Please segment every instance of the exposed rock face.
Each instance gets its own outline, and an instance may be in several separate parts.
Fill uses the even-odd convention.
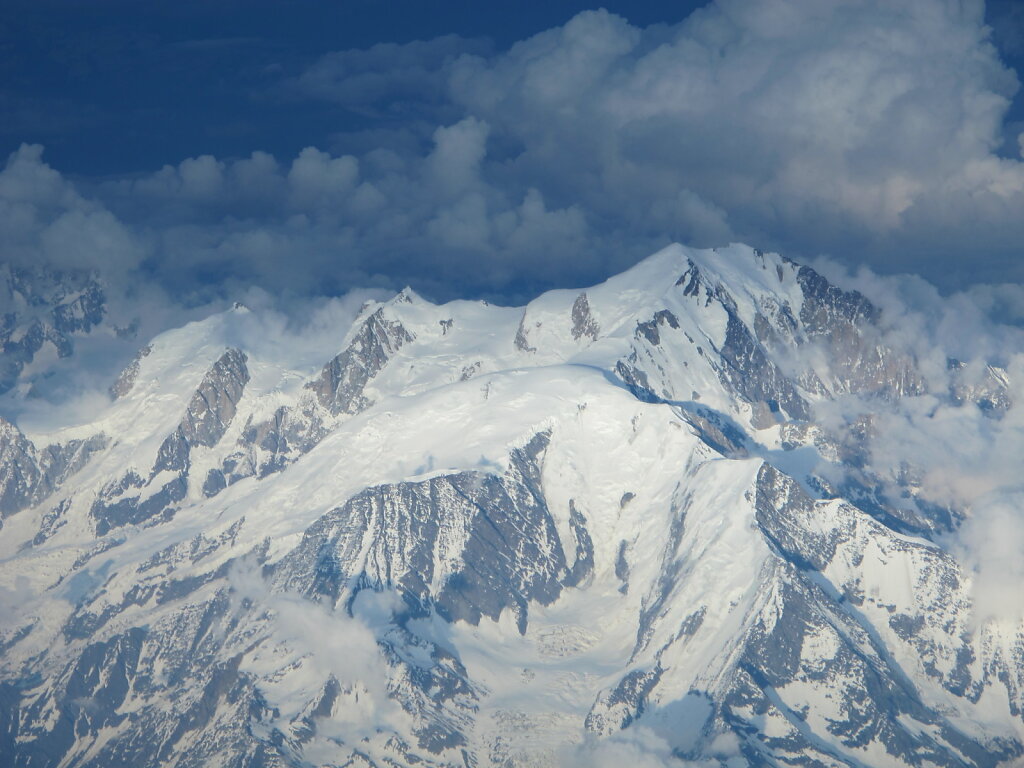
[[[571,316],[573,325],[571,331],[572,337],[577,340],[584,337],[596,340],[600,330],[597,322],[592,315],[585,291],[579,295],[573,304]]]
[[[530,602],[548,605],[557,598],[565,584],[575,586],[591,568],[592,548],[582,515],[572,513],[577,548],[574,567],[570,570],[540,485],[542,456],[549,439],[543,432],[512,453],[509,470],[502,478],[472,472],[445,476],[423,482],[369,488],[309,527],[301,545],[284,560],[274,576],[282,588],[316,597],[326,596],[334,606],[360,589],[396,589],[422,607],[433,607],[445,620],[478,623],[483,616],[497,620],[503,610],[512,609],[522,633],[526,630]]]
[[[780,412],[790,419],[806,419],[809,415],[807,403],[799,394],[796,387],[781,371],[732,310],[725,304],[729,317],[726,339],[720,351],[723,364],[718,369],[724,383],[752,404],[765,404],[772,419],[779,418]],[[769,426],[764,417],[760,417],[755,426]]]
[[[327,432],[320,414],[313,407],[295,409],[279,408],[271,420],[254,425],[249,424],[243,432],[242,441],[249,451],[245,454],[234,453],[225,463],[225,471],[234,476],[248,476],[252,474],[262,477],[281,469],[291,460],[311,450]],[[231,463],[244,456],[248,461],[247,466],[239,472]],[[257,455],[253,448],[261,452]]]
[[[175,432],[165,440],[159,451],[153,473],[164,471],[184,471],[188,469],[190,449],[194,446],[212,447],[220,441],[235,415],[237,404],[249,379],[245,353],[236,349],[229,349],[214,365],[206,375],[190,401],[185,414]]]
[[[130,525],[150,524],[166,521],[173,517],[177,505],[188,493],[192,449],[196,447],[212,448],[221,440],[234,418],[239,401],[249,380],[246,354],[237,349],[227,349],[207,372],[189,402],[184,415],[176,428],[160,445],[153,468],[146,479],[132,469],[100,488],[88,510],[98,536],[102,536],[115,529]],[[208,476],[205,487],[212,486]],[[172,477],[158,475],[170,473]]]
[[[526,326],[526,316],[524,312],[523,317],[518,327],[514,342],[515,348],[522,352],[536,352],[536,348],[529,343]]]
[[[90,514],[95,520],[95,528],[97,536],[103,536],[113,529],[131,525],[169,520],[174,512],[172,505],[185,498],[188,486],[186,478],[181,475],[169,480],[154,490],[139,476],[129,471],[120,481],[109,484],[103,488],[90,508]]]
[[[800,319],[808,339],[824,345],[831,353],[833,384],[837,392],[870,392],[890,397],[922,393],[923,381],[913,360],[882,344],[876,330],[881,314],[862,294],[853,291],[844,291],[834,286],[809,267],[800,267],[796,276],[805,297],[800,310]]]
[[[750,325],[739,316],[735,300],[726,287],[711,283],[701,275],[699,266],[691,262],[678,283],[684,294],[706,306],[720,304],[728,316],[727,335],[719,351],[725,364],[719,369],[724,382],[752,404],[764,404],[772,422],[779,419],[780,412],[790,419],[806,420],[809,415],[805,398],[798,393],[801,388],[814,395],[870,392],[888,397],[921,394],[924,384],[912,358],[888,347],[881,340],[880,311],[859,293],[838,289],[811,268],[788,263],[787,268],[795,270],[795,281],[802,295],[797,315],[788,301],[767,296],[762,298]],[[802,346],[813,346],[823,356],[828,368],[820,373],[810,368],[783,373],[775,359],[793,357],[792,348]]]
[[[5,421],[0,421],[0,514],[6,516],[29,505],[39,481],[40,473],[33,444],[13,425]]]
[[[642,337],[649,343],[656,346],[660,344],[660,328],[667,327],[674,330],[678,330],[680,326],[677,318],[668,310],[659,310],[650,321],[638,322],[637,325],[636,336],[638,340]]]
[[[153,349],[149,344],[140,349],[136,356],[120,374],[115,382],[110,388],[110,394],[115,399],[122,397],[131,391],[139,374],[142,359],[149,355]]]
[[[386,319],[382,308],[371,315],[363,324],[358,334],[352,340],[348,348],[326,365],[318,379],[308,385],[321,405],[334,415],[342,413],[352,414],[364,409],[371,403],[363,394],[369,381],[376,376],[394,353],[413,338],[400,323]]]
[[[63,444],[50,445],[40,450],[14,425],[0,418],[0,519],[41,502],[52,494],[70,476],[82,468],[94,453],[106,447],[108,439],[100,434],[85,440],[73,440]]]

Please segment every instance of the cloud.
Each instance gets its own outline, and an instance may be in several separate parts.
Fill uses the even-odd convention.
[[[294,96],[326,100],[370,117],[407,120],[411,115],[438,108],[444,101],[448,68],[455,59],[466,53],[487,55],[491,48],[485,40],[469,40],[453,34],[426,41],[416,41],[406,44],[383,43],[364,50],[337,51],[324,55],[297,77],[287,80],[283,87]]]
[[[49,300],[73,299],[89,273],[100,273],[108,302],[106,316],[109,326],[88,338],[75,334],[74,344],[80,353],[72,359],[59,357],[56,345],[45,344],[32,358],[20,385],[0,398],[0,411],[8,418],[25,416],[28,421],[45,428],[60,424],[63,417],[76,422],[107,401],[106,390],[115,374],[135,352],[136,343],[115,338],[112,327],[136,325],[145,338],[189,317],[189,313],[169,299],[160,285],[143,280],[142,268],[150,249],[135,229],[118,218],[100,200],[82,194],[76,186],[44,162],[40,145],[22,145],[0,170],[0,266],[26,270],[26,284],[39,288],[42,298],[26,302],[13,283],[0,289],[0,309],[16,338],[36,322],[51,322]],[[54,269],[60,274],[38,280],[33,270],[39,267]],[[58,410],[53,405],[60,400],[66,406]]]
[[[275,645],[275,655],[284,670],[304,668],[298,677],[313,680],[318,687],[332,677],[340,686],[340,699],[330,717],[320,719],[317,724],[319,735],[350,744],[371,739],[383,729],[407,734],[415,724],[389,692],[391,672],[378,641],[394,625],[394,614],[404,606],[397,593],[362,590],[353,601],[350,613],[344,609],[333,610],[302,595],[272,590],[264,579],[258,563],[251,559],[241,559],[228,573],[234,612],[239,613],[255,606],[258,612],[266,615],[267,643]],[[279,707],[286,717],[298,715],[295,706],[307,704],[287,686],[282,690],[269,685],[264,692],[271,704]]]
[[[434,147],[426,161],[426,178],[435,185],[439,192],[449,198],[454,197],[474,189],[480,185],[480,165],[486,154],[486,142],[490,127],[486,123],[470,117],[452,126],[438,128],[433,135]]]
[[[0,625],[7,627],[16,627],[25,617],[25,609],[35,606],[39,596],[27,576],[21,575],[16,575],[11,588],[0,586]]]
[[[287,176],[287,180],[292,205],[296,207],[321,205],[325,206],[338,205],[354,191],[359,174],[358,162],[354,157],[346,156],[335,158],[313,147],[306,147],[298,156],[292,164]]]
[[[954,546],[974,571],[973,591],[975,620],[980,624],[990,620],[1008,620],[1015,623],[1024,622],[1024,607],[1021,600],[1021,585],[1024,581],[1024,562],[1021,557],[1024,546],[1024,520],[1021,513],[1024,508],[1024,490],[1018,488],[1011,491],[1003,491],[981,497],[973,506],[971,515],[959,531]]]
[[[131,230],[100,203],[83,197],[71,183],[42,161],[42,146],[22,145],[8,160],[0,175],[0,251],[5,262],[28,266],[44,263],[63,269],[95,269],[112,274],[137,268],[147,253]]]
[[[309,146],[289,158],[258,151],[240,159],[199,155],[142,176],[98,182],[86,196],[40,160],[38,149],[22,149],[8,167],[10,195],[31,207],[40,195],[62,200],[70,215],[44,239],[38,232],[19,246],[58,259],[79,229],[89,250],[107,252],[108,262],[143,263],[148,274],[181,300],[196,303],[256,286],[297,294],[336,294],[357,286],[414,287],[435,298],[475,296],[519,302],[548,287],[589,285],[623,269],[672,239],[704,247],[738,239],[804,259],[826,253],[846,264],[866,263],[880,270],[919,272],[948,291],[972,283],[1024,279],[1018,244],[1024,239],[1024,162],[1001,154],[1008,105],[1018,87],[1017,76],[1000,61],[980,1],[911,0],[897,5],[879,0],[716,0],[675,25],[636,26],[606,11],[586,12],[502,51],[455,36],[327,54],[279,87],[291,98],[324,101],[363,117],[360,138],[338,136],[338,147]],[[9,212],[8,232],[19,232],[17,215]]]
[[[409,283],[440,300],[463,295],[525,300],[537,291],[578,276],[580,266],[572,257],[586,251],[601,251],[585,212],[578,206],[553,207],[536,187],[504,187],[489,178],[490,126],[480,119],[469,117],[434,129],[427,153],[409,156],[379,149],[359,157],[307,147],[288,162],[259,151],[240,160],[224,161],[208,156],[190,158],[146,176],[105,182],[96,189],[106,206],[104,214],[135,223],[132,236],[146,248],[145,266],[150,277],[184,302],[204,303],[258,286],[275,293],[299,296],[344,293],[354,287],[400,287]],[[589,272],[592,283],[604,276],[604,268]]]
[[[1002,120],[1019,83],[989,41],[981,2],[951,4],[927,0],[908,3],[717,0],[675,27],[639,29],[606,12],[589,12],[492,58],[463,57],[452,67],[451,98],[523,147],[512,162],[517,173],[561,205],[570,200],[613,228],[628,231],[638,242],[661,235],[709,246],[729,236],[806,256],[827,252],[845,260],[923,272],[949,286],[948,267],[962,272],[965,259],[975,257],[992,280],[1018,250],[1024,169],[1018,160],[997,157]]]
[[[973,577],[971,587],[974,604],[974,619],[979,625],[991,620],[1017,624],[1024,620],[1024,607],[1019,596],[1024,574],[1020,553],[1024,551],[1024,492],[1020,480],[1019,458],[1024,448],[1024,420],[1019,402],[1000,421],[985,418],[981,410],[971,404],[958,408],[924,397],[921,402],[903,406],[905,416],[893,418],[884,413],[880,415],[878,434],[872,439],[871,460],[875,467],[894,475],[903,466],[912,467],[921,498],[958,511],[964,518],[957,528],[940,540]],[[1024,373],[1023,357],[1017,352],[1010,361],[1010,381],[1020,381]],[[985,366],[974,364],[974,371],[979,374]]]

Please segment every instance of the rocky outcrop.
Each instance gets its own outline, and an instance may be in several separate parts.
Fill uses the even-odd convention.
[[[115,382],[110,387],[109,392],[112,398],[117,399],[122,397],[129,393],[133,388],[139,374],[142,359],[146,357],[152,352],[152,345],[143,346],[130,363],[122,371]]]
[[[600,330],[599,325],[593,316],[585,291],[576,298],[571,311],[572,325],[571,334],[574,340],[582,338],[587,338],[593,341],[597,339]]]
[[[923,380],[912,358],[886,345],[880,337],[878,326],[881,319],[881,312],[859,292],[840,290],[811,268],[803,266],[796,273],[804,298],[800,311],[801,326],[810,342],[822,345],[828,352],[833,386],[836,392],[867,392],[889,397],[918,394],[923,391]]]
[[[413,340],[412,335],[397,321],[387,319],[382,307],[366,319],[345,350],[327,364],[318,378],[306,386],[315,394],[320,405],[333,415],[358,413],[371,403],[364,393],[367,385],[383,368],[395,353],[405,344]]]
[[[1000,419],[1013,405],[1009,376],[1005,369],[991,364],[986,364],[981,372],[976,370],[977,366],[971,367],[962,361],[950,358],[947,364],[952,379],[950,394],[954,402],[959,405],[970,402],[976,405],[988,418]]]
[[[71,476],[83,468],[93,455],[107,446],[109,441],[103,434],[82,440],[72,440],[66,443],[49,445],[40,450],[14,425],[0,418],[0,519],[40,503],[52,494]]]
[[[783,373],[727,302],[728,322],[725,342],[720,350],[721,363],[717,366],[719,374],[725,384],[736,392],[747,402],[765,408],[755,411],[757,427],[769,426],[773,421],[788,419],[806,420],[809,415],[809,407],[793,382]]]
[[[153,470],[154,475],[161,471],[188,471],[190,452],[193,446],[211,447],[217,444],[226,432],[235,415],[238,403],[249,380],[249,374],[246,364],[246,355],[238,349],[229,349],[218,359],[207,373],[194,394],[179,425],[160,447]]]

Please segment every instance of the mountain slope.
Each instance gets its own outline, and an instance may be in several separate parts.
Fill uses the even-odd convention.
[[[368,304],[318,367],[245,331],[259,318],[243,306],[155,337],[116,381],[110,405],[90,422],[31,436],[6,423],[0,440],[0,607],[0,757],[14,766],[572,765],[605,739],[659,760],[717,765],[912,766],[994,765],[1024,756],[1024,627],[1012,621],[974,621],[971,573],[943,543],[967,512],[924,495],[911,460],[894,472],[871,459],[877,419],[928,399],[994,420],[1013,409],[1012,382],[994,363],[987,379],[967,378],[978,362],[950,364],[940,380],[887,334],[883,315],[865,296],[836,287],[811,269],[743,246],[700,252],[674,245],[598,287],[551,292],[516,310],[467,301],[435,306],[407,289],[388,302]],[[868,408],[837,421],[830,406],[855,400]]]

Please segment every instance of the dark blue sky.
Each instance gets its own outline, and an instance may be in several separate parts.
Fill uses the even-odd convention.
[[[290,97],[276,87],[329,52],[370,47],[379,43],[405,43],[455,34],[499,50],[543,30],[562,25],[580,11],[597,6],[584,0],[563,0],[486,3],[469,0],[293,0],[187,0],[144,2],[133,0],[6,0],[7,10],[0,21],[0,105],[6,117],[0,122],[0,152],[5,156],[25,141],[45,144],[49,163],[66,174],[99,176],[147,171],[203,153],[231,159],[262,149],[287,158],[308,145],[325,146],[338,134],[365,128],[376,122],[339,105]],[[601,5],[640,26],[681,20],[704,1],[618,0]]]
[[[1017,0],[778,0],[610,1],[596,14],[584,0],[492,4],[462,0],[348,0],[337,2],[246,0],[6,0],[0,23],[0,151],[11,158],[0,175],[0,250],[8,260],[78,265],[131,276],[193,303],[255,289],[304,295],[410,284],[432,297],[476,296],[519,302],[548,287],[588,285],[620,271],[671,240],[703,247],[739,240],[804,261],[825,255],[852,269],[915,273],[949,291],[975,283],[1024,283],[1024,101],[1017,72],[1024,69],[1024,5]]]

